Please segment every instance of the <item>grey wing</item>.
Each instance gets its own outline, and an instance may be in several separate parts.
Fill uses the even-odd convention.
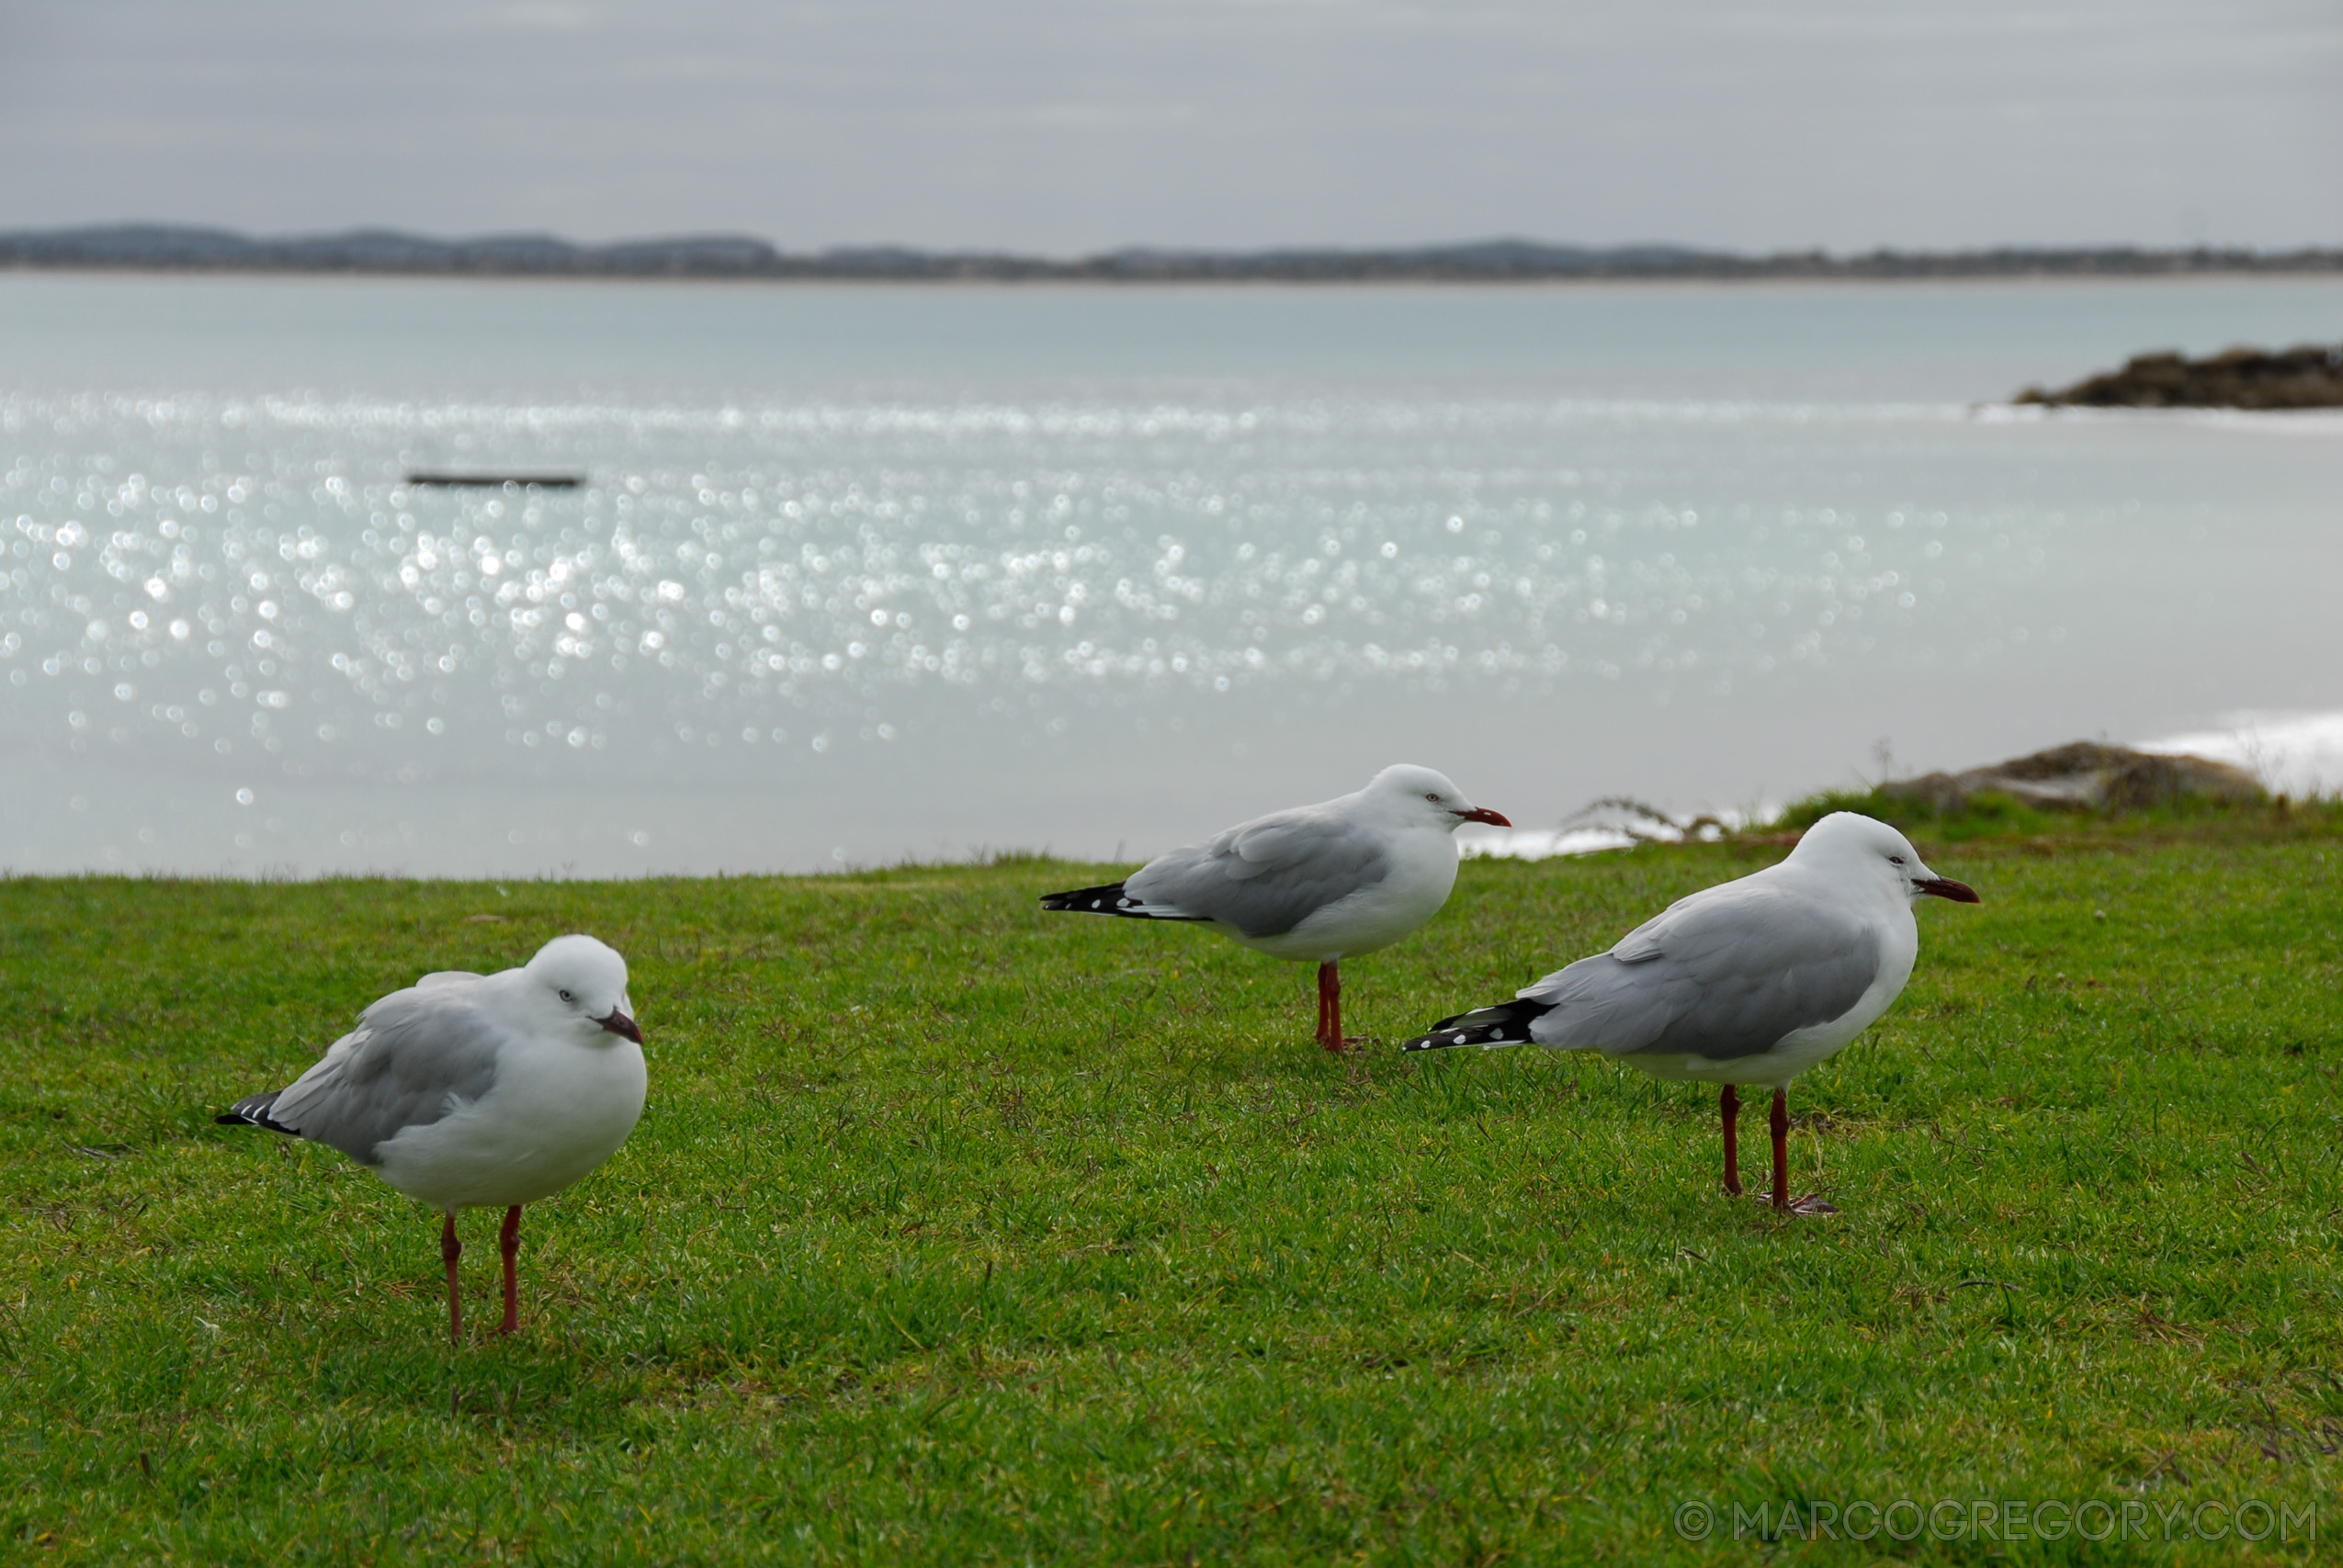
[[[1249,937],[1272,937],[1288,932],[1313,913],[1384,880],[1390,869],[1383,837],[1316,807],[1277,813],[1225,831],[1205,843],[1176,850],[1156,859],[1125,883],[1127,892],[1151,905],[1163,905],[1228,926]]]
[[[336,1147],[364,1164],[377,1164],[376,1148],[408,1126],[431,1124],[485,1093],[495,1077],[497,1053],[504,1035],[471,1002],[463,987],[443,984],[396,992],[367,1008],[358,1028],[334,1043],[324,1057],[279,1096],[268,1111],[272,1119],[306,1138]]]
[[[1854,1008],[1877,976],[1881,952],[1873,928],[1839,907],[1776,886],[1728,884],[1681,902],[1621,942],[1612,952],[1579,960],[1519,994],[1553,1007],[1530,1027],[1534,1040],[1560,1046],[1598,1048],[1610,1055],[1688,1053],[1713,1059],[1732,1059],[1767,1052],[1791,1032],[1841,1017]]]

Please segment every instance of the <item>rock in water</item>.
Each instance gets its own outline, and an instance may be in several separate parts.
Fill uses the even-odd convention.
[[[2258,410],[2343,408],[2343,345],[2304,345],[2278,353],[2236,347],[2212,358],[2190,361],[2173,352],[2135,356],[2120,371],[2095,376],[2056,392],[2032,387],[2013,400],[2018,404],[2109,407],[2222,407]]]
[[[1880,793],[1920,801],[1941,815],[1963,811],[1976,794],[1999,794],[2038,809],[2085,811],[2133,809],[2194,799],[2249,804],[2265,798],[2265,790],[2252,774],[2233,765],[2188,754],[2156,754],[2090,742],[2077,742],[1956,774],[1938,773],[1881,784]]]

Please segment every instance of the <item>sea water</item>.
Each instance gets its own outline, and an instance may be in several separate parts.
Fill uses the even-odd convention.
[[[799,869],[1016,849],[1136,858],[1256,812],[1344,792],[1392,760],[1433,764],[1521,826],[1513,849],[1551,847],[1606,795],[1687,813],[1741,810],[1888,772],[1971,765],[2076,738],[2190,742],[2248,758],[2296,791],[2343,785],[2337,736],[2343,421],[2325,414],[2048,413],[2007,406],[2022,385],[2071,379],[2144,350],[2326,340],[2343,319],[2343,280],[1488,288],[1036,288],[15,276],[0,294],[0,868],[263,874],[368,872],[508,876]],[[406,476],[442,469],[575,474],[575,489],[435,489]]]

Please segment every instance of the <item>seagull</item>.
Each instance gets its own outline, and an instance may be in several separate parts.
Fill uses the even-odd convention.
[[[515,1265],[522,1207],[566,1189],[599,1167],[630,1134],[645,1103],[646,1070],[622,957],[594,937],[572,933],[551,940],[525,966],[491,975],[438,971],[368,1006],[356,1027],[289,1088],[243,1099],[214,1120],[222,1124],[249,1124],[337,1147],[402,1192],[443,1210],[442,1256],[447,1276],[451,1343],[461,1345],[457,1210],[504,1207],[501,1238],[505,1335],[519,1326]]]
[[[1341,1020],[1339,961],[1388,947],[1423,924],[1443,906],[1457,874],[1458,855],[1450,834],[1465,821],[1511,828],[1506,817],[1471,805],[1448,777],[1430,768],[1400,764],[1386,768],[1358,792],[1326,802],[1270,814],[1160,856],[1123,882],[1044,896],[1044,909],[1209,924],[1243,945],[1278,957],[1319,964],[1319,1043],[1336,1054],[1345,1046]]]
[[[1794,1076],[1836,1054],[1885,1010],[1905,987],[1916,961],[1919,938],[1912,908],[1925,896],[1972,904],[1981,901],[1970,886],[1932,873],[1903,834],[1884,822],[1841,811],[1814,823],[1783,862],[1761,872],[1692,894],[1631,932],[1608,952],[1579,960],[1518,993],[1518,999],[1445,1018],[1402,1050],[1538,1043],[1566,1049],[1595,1048],[1658,1077],[1720,1083],[1726,1191],[1739,1197],[1737,1085],[1771,1087],[1772,1205],[1777,1211],[1818,1213],[1835,1211],[1813,1194],[1792,1202],[1787,1192],[1786,1086]]]

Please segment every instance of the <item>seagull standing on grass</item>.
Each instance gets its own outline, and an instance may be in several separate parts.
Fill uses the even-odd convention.
[[[1277,957],[1319,964],[1319,1043],[1332,1053],[1343,1050],[1338,962],[1389,946],[1429,920],[1444,904],[1457,874],[1458,854],[1451,835],[1465,821],[1511,828],[1506,817],[1471,805],[1446,776],[1432,769],[1402,764],[1386,768],[1355,795],[1267,815],[1159,857],[1121,883],[1044,896],[1044,909],[1207,923],[1245,946]]]
[[[441,1209],[451,1341],[462,1342],[456,1213],[459,1208],[503,1208],[504,1334],[518,1328],[516,1257],[522,1206],[562,1190],[596,1168],[621,1145],[638,1122],[648,1087],[640,1036],[627,993],[628,972],[621,955],[593,937],[572,934],[549,941],[525,966],[484,976],[464,972],[436,972],[366,1008],[357,1027],[289,1088],[240,1100],[217,1122],[255,1125],[337,1147],[405,1194]]]
[[[1403,1050],[1540,1043],[1565,1049],[1594,1048],[1658,1077],[1720,1083],[1726,1191],[1738,1197],[1737,1085],[1771,1087],[1772,1207],[1803,1214],[1833,1212],[1819,1197],[1788,1198],[1786,1084],[1798,1073],[1833,1055],[1885,1010],[1905,987],[1916,961],[1919,938],[1912,908],[1924,896],[1977,904],[1973,888],[1931,872],[1900,831],[1872,818],[1840,811],[1810,828],[1786,859],[1767,870],[1692,894],[1630,933],[1607,953],[1579,960],[1518,993],[1518,999],[1443,1019]]]

